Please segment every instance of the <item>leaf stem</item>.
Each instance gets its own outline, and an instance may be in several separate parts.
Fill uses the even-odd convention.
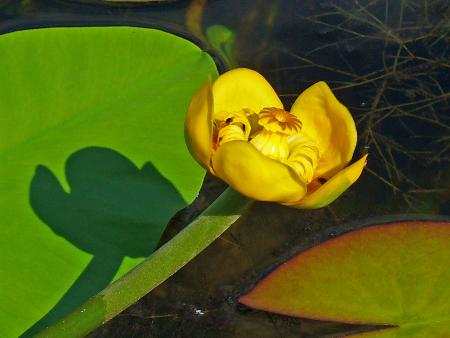
[[[83,337],[98,327],[111,319],[155,288],[185,265],[208,246],[232,225],[241,215],[246,208],[251,204],[251,200],[246,199],[230,188],[228,188],[198,217],[171,240],[156,251],[144,261],[126,274],[70,313],[66,317],[39,333],[36,337]]]

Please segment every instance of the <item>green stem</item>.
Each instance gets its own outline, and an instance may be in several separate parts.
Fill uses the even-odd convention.
[[[216,239],[236,221],[247,207],[251,204],[250,200],[246,199],[233,190],[228,188],[219,198],[198,217],[171,240],[155,252],[143,262],[73,311],[67,316],[38,334],[37,337],[83,337],[93,330],[111,319],[159,285],[185,265]]]

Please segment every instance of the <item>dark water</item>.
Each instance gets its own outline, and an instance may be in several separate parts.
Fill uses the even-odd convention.
[[[44,0],[0,1],[0,31],[4,32],[23,27],[38,26],[96,24],[133,24],[142,26],[163,27],[190,37],[221,57],[221,67],[242,66],[259,70],[273,85],[288,108],[301,90],[319,80],[327,81],[339,99],[349,107],[357,123],[359,140],[355,158],[368,151],[370,155],[367,169],[360,180],[348,192],[329,207],[313,211],[301,211],[267,203],[257,203],[218,240],[176,275],[119,316],[93,333],[91,337],[335,337],[370,328],[279,316],[249,309],[237,303],[236,298],[251,287],[261,276],[295,252],[358,226],[368,218],[404,214],[411,219],[420,214],[450,214],[450,142],[449,106],[450,94],[449,29],[450,11],[446,0],[282,1],[262,1],[215,0],[138,3],[110,3],[92,0],[74,1]],[[218,195],[225,185],[213,178],[209,178],[195,205],[179,213],[167,228],[166,240]]]

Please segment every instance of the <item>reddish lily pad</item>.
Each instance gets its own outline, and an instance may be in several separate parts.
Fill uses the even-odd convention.
[[[395,327],[356,335],[351,337],[450,337],[450,222],[415,221],[376,225],[350,232],[302,252],[280,266],[257,285],[252,291],[240,298],[240,302],[254,308],[292,316],[349,323],[389,325]]]

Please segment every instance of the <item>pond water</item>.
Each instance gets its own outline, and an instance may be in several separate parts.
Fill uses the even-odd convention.
[[[119,316],[91,334],[92,337],[338,337],[369,328],[365,327],[286,317],[249,309],[237,303],[237,298],[275,266],[299,250],[359,226],[371,217],[387,217],[401,214],[413,219],[420,214],[450,214],[450,156],[450,116],[448,112],[450,96],[449,27],[450,11],[446,0],[337,0],[333,1],[295,0],[249,1],[229,0],[153,1],[39,0],[0,0],[0,31],[5,32],[24,27],[70,25],[124,24],[163,28],[190,38],[218,57],[220,69],[239,66],[257,69],[270,81],[288,108],[303,89],[320,80],[328,82],[336,95],[351,111],[357,123],[359,140],[355,158],[369,151],[368,165],[361,179],[343,196],[330,206],[321,210],[303,211],[265,203],[257,203],[217,241],[173,277]],[[213,177],[207,177],[202,191],[194,205],[182,211],[171,221],[165,236],[166,241],[205,207],[226,187]]]

